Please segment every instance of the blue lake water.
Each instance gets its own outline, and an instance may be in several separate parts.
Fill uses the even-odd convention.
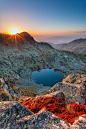
[[[64,66],[61,66],[62,71],[63,70],[68,69]]]
[[[38,84],[43,84],[43,86],[51,86],[51,87],[55,85],[57,83],[62,81],[63,79],[63,75],[58,72],[55,72],[53,68],[51,69],[43,69],[40,71],[36,71],[32,72],[31,79],[32,79]]]
[[[78,63],[74,63],[74,66],[79,67],[80,65]]]

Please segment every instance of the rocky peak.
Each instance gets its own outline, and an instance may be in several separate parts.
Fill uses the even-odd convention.
[[[26,32],[21,32],[23,33],[18,33],[14,35],[4,34],[0,33],[0,43],[2,43],[8,46],[10,45],[11,46],[17,45],[18,47],[19,44],[23,44],[27,43],[28,44],[35,45],[35,41],[33,37],[29,34]]]
[[[29,34],[27,32],[23,32],[18,34],[25,39],[25,41],[29,42],[30,44],[34,42],[35,42],[34,38]]]

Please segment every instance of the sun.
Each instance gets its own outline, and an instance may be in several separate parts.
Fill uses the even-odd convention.
[[[14,35],[15,34],[20,33],[20,32],[17,28],[13,28],[12,30],[11,28],[10,34]]]

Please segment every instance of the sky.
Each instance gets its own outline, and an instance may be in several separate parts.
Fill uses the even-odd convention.
[[[64,36],[69,37],[70,40],[70,37],[85,37],[86,33],[86,0],[0,0],[0,33],[10,33],[13,28],[16,28],[20,31],[18,32],[26,31],[37,38],[38,35],[38,39],[38,40],[42,40],[43,36],[47,38],[46,41],[50,38],[49,37],[50,35],[52,40],[52,38],[56,38],[54,40],[60,36],[62,36],[62,37],[64,41]],[[41,35],[40,38],[39,35],[40,35]],[[40,39],[41,37],[42,37],[42,39]],[[58,37],[55,37],[56,36]]]

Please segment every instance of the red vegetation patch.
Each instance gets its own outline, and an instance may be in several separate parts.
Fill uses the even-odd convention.
[[[42,97],[35,99],[30,98],[25,100],[24,102],[23,100],[20,102],[30,110],[35,113],[36,113],[42,109],[44,108],[45,109],[53,113],[61,118],[65,120],[71,124],[73,124],[73,123],[77,118],[78,117],[84,114],[86,114],[86,107],[83,105],[75,103],[74,104],[66,105],[65,101],[61,98],[59,98],[52,96],[54,97]]]

